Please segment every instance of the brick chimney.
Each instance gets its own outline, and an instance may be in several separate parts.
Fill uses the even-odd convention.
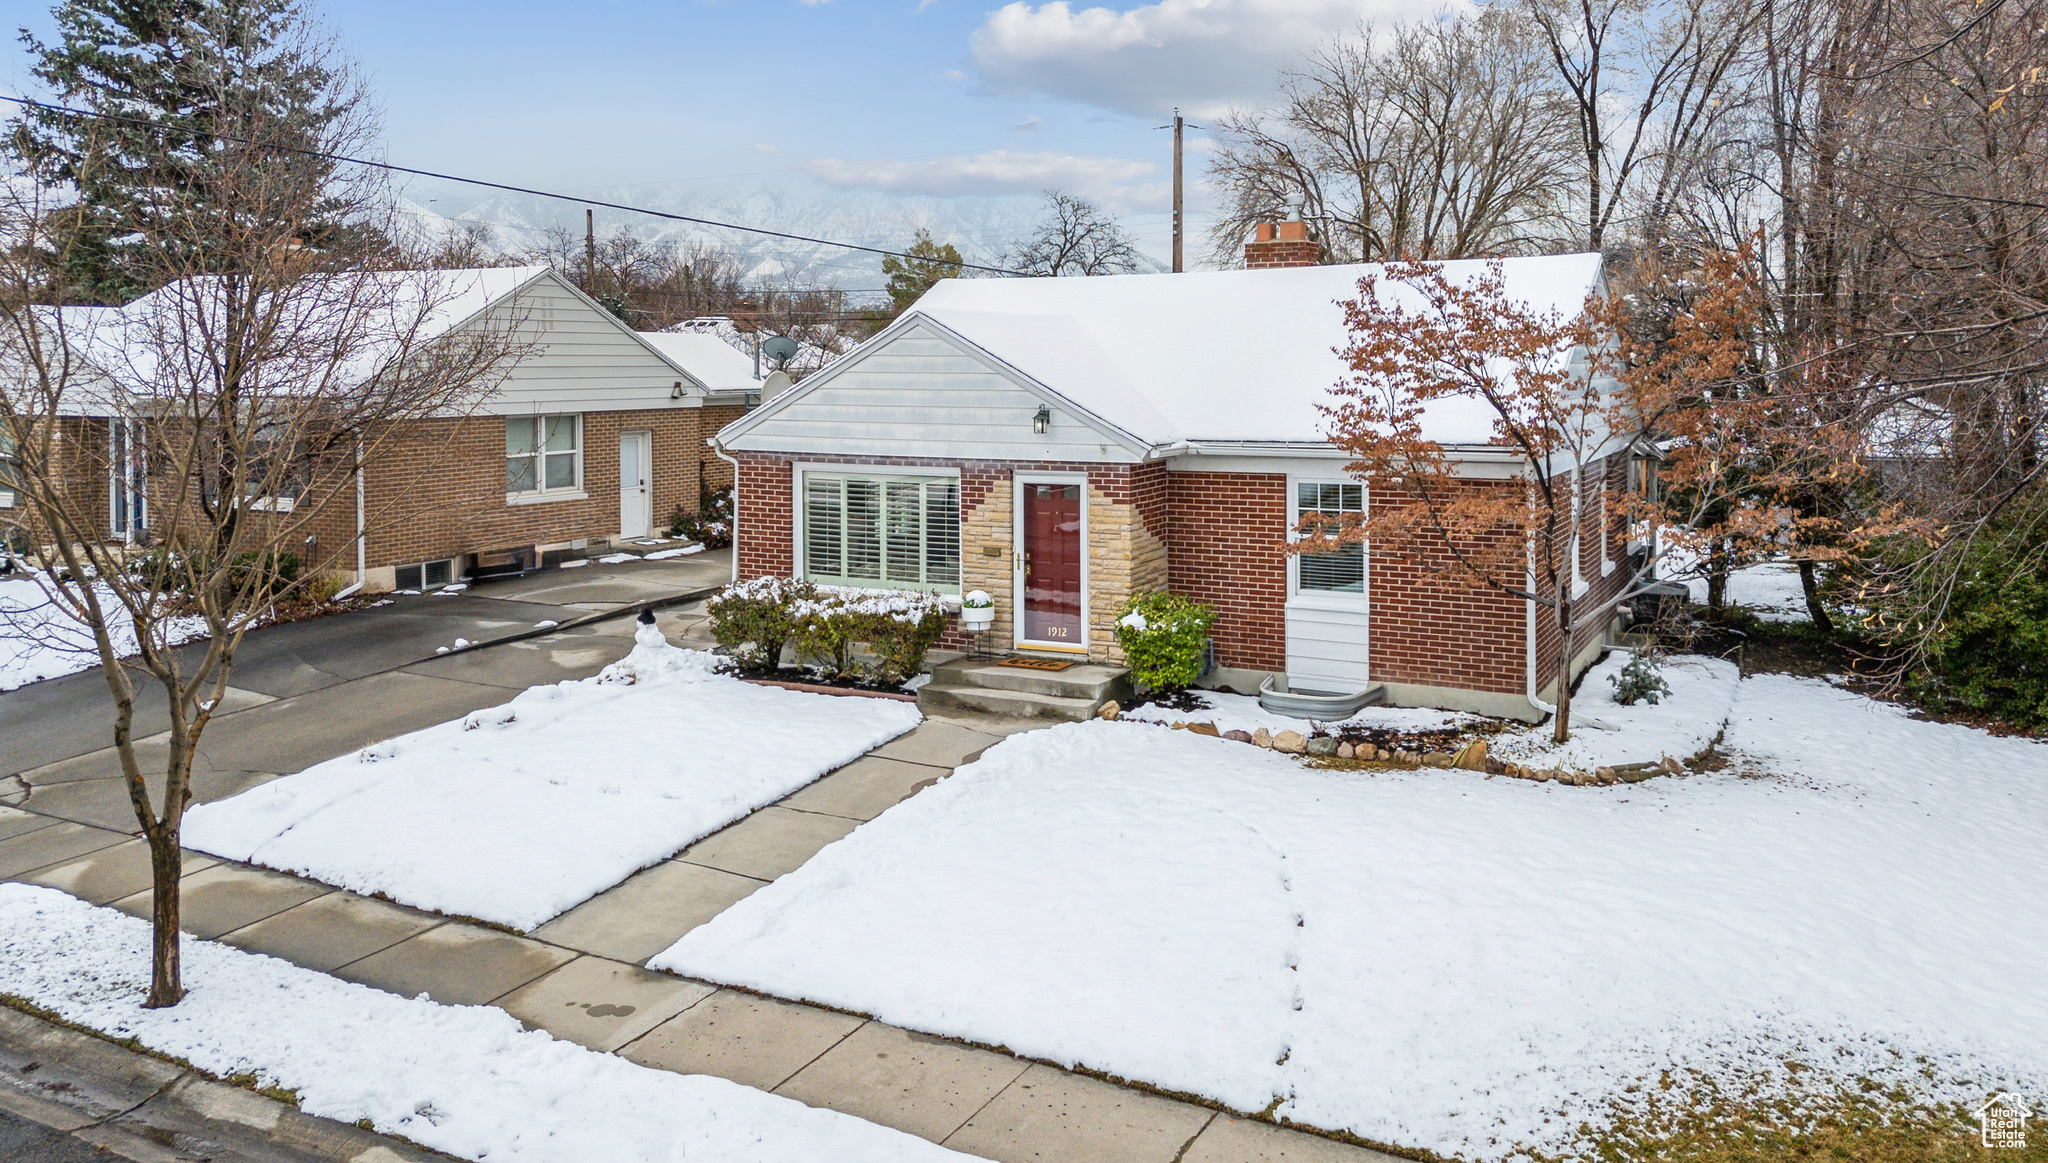
[[[1319,246],[1308,237],[1305,223],[1297,219],[1275,223],[1259,223],[1253,240],[1246,243],[1244,249],[1246,268],[1255,269],[1312,266],[1318,264]]]

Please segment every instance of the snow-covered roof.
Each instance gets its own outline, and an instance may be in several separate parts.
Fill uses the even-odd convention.
[[[921,298],[906,316],[925,316],[1096,416],[1154,446],[1182,441],[1321,442],[1326,436],[1318,406],[1349,372],[1337,353],[1349,342],[1340,302],[1357,298],[1360,277],[1384,271],[1379,263],[1290,268],[1075,278],[945,279]],[[1599,253],[1502,259],[1506,292],[1532,307],[1574,316],[1602,283]],[[1425,435],[1444,444],[1483,444],[1493,440],[1492,411],[1476,400],[1435,401],[1425,413]],[[1486,259],[1443,262],[1446,277],[1467,282],[1484,272]],[[1420,306],[1420,293],[1381,281],[1380,300]]]
[[[738,350],[714,332],[703,330],[638,332],[641,338],[701,383],[709,392],[761,392],[763,380],[755,378],[755,362],[751,355]]]

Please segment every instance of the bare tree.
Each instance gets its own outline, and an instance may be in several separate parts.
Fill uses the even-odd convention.
[[[1729,107],[1722,91],[1745,53],[1762,8],[1740,0],[1523,0],[1523,7],[1542,36],[1573,123],[1580,159],[1579,233],[1587,250],[1603,250],[1617,218],[1633,207],[1646,223],[1657,223],[1694,174],[1696,162]],[[1648,173],[1648,189],[1637,189]]]
[[[1132,272],[1137,269],[1137,254],[1129,235],[1114,218],[1081,196],[1057,190],[1047,190],[1041,218],[1027,237],[1014,242],[1000,264],[1020,273],[1041,276],[1093,276]]]
[[[1311,54],[1303,65],[1282,74],[1277,110],[1232,112],[1220,120],[1210,169],[1229,206],[1212,230],[1214,257],[1228,265],[1240,261],[1239,246],[1255,223],[1268,220],[1290,196],[1299,195],[1326,262],[1379,261],[1403,257],[1450,258],[1542,250],[1563,233],[1564,195],[1573,170],[1571,126],[1551,89],[1549,60],[1529,23],[1512,9],[1488,8],[1476,15],[1407,25],[1382,38],[1370,25]]]
[[[514,327],[450,326],[480,305],[475,274],[397,270],[382,238],[393,200],[377,172],[312,157],[360,154],[374,142],[374,119],[366,94],[320,32],[300,20],[259,40],[221,28],[213,51],[187,60],[180,81],[217,110],[205,138],[169,137],[156,142],[205,179],[203,200],[175,184],[135,188],[153,226],[127,248],[149,294],[120,308],[59,307],[46,302],[53,271],[66,269],[63,216],[85,212],[67,186],[15,182],[0,218],[9,245],[0,255],[0,424],[11,446],[14,505],[0,516],[51,608],[88,637],[116,707],[112,742],[151,860],[154,894],[150,1006],[174,1005],[183,995],[179,954],[180,835],[198,743],[227,692],[241,639],[274,603],[315,583],[351,546],[310,546],[306,534],[326,512],[354,503],[361,472],[406,444],[411,420],[462,414],[493,388],[522,349]],[[285,137],[253,94],[274,54],[324,62],[322,88],[308,96],[330,111],[309,144],[302,125]],[[110,529],[107,488],[131,490],[161,542],[149,550]],[[162,690],[170,723],[162,753],[134,738],[137,703],[145,684]],[[126,125],[121,148],[131,153],[150,138]],[[205,642],[173,649],[195,622]],[[347,223],[309,239],[313,223]],[[99,158],[89,147],[76,164],[89,169]],[[232,20],[210,9],[194,19]]]

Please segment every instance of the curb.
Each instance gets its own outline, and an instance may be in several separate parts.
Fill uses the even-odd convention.
[[[866,690],[818,684],[755,678],[742,678],[741,682],[807,693],[838,696],[877,698],[917,703],[917,695],[878,690]]]
[[[451,1158],[356,1126],[304,1113],[294,1106],[209,1077],[195,1070],[8,1007],[0,1007],[0,1109],[136,1163],[209,1158],[346,1163],[430,1163]]]
[[[601,611],[544,628],[534,628],[449,650],[447,654],[431,655],[419,661],[430,661],[498,646],[560,633],[615,619],[694,602],[716,594],[726,586],[719,584],[665,597],[635,603],[612,610]]]

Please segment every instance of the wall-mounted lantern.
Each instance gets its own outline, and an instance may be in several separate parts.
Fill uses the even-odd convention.
[[[1049,430],[1051,415],[1049,406],[1041,405],[1033,417],[1033,429],[1035,434],[1046,434]]]

